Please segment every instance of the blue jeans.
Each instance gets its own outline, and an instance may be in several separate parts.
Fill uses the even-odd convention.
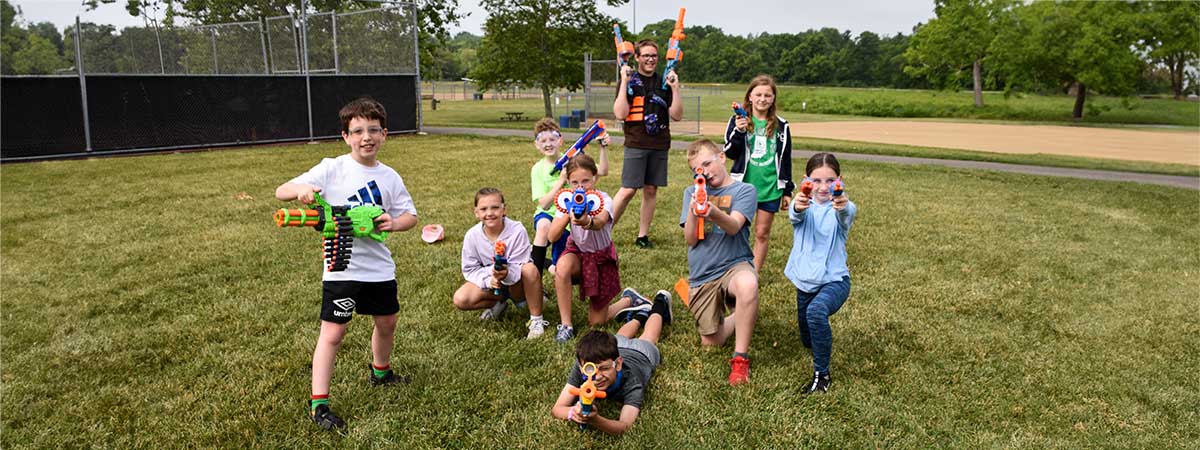
[[[832,333],[829,322],[829,317],[840,309],[847,299],[850,292],[850,276],[844,276],[841,281],[831,282],[821,286],[816,292],[806,293],[797,289],[797,316],[801,340],[805,347],[811,348],[813,353],[814,371],[823,374],[828,374],[832,347]]]

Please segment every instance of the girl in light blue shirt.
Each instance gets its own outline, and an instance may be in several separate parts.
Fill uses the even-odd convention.
[[[805,347],[813,349],[814,378],[805,390],[806,394],[827,391],[831,384],[829,365],[832,347],[832,334],[828,317],[837,312],[847,299],[850,291],[850,279],[847,265],[846,240],[858,208],[845,194],[840,175],[840,166],[835,156],[829,153],[817,153],[808,160],[805,171],[806,177],[789,208],[789,216],[794,228],[793,245],[784,273],[797,288],[797,317],[802,342]]]

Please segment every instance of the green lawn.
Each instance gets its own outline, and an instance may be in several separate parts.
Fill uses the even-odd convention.
[[[846,306],[834,318],[833,391],[806,399],[797,393],[811,372],[811,358],[797,338],[793,289],[781,273],[792,240],[786,220],[778,220],[761,288],[761,318],[752,346],[753,382],[736,390],[725,385],[730,348],[702,349],[687,311],[676,304],[677,323],[661,342],[665,361],[653,379],[649,403],[631,433],[621,438],[579,432],[547,413],[563,383],[573,349],[548,337],[526,343],[523,317],[511,312],[498,323],[479,323],[478,313],[456,312],[449,298],[459,283],[460,235],[475,222],[470,211],[474,190],[489,184],[506,190],[514,219],[529,221],[528,168],[536,157],[526,139],[435,136],[390,138],[381,157],[404,177],[425,223],[445,224],[447,241],[426,246],[415,230],[388,237],[398,265],[402,308],[394,363],[415,382],[396,389],[371,389],[366,385],[370,325],[358,318],[350,328],[333,382],[332,402],[351,426],[345,437],[319,431],[305,418],[311,353],[316,337],[320,282],[318,235],[310,230],[275,228],[273,188],[319,161],[345,152],[343,144],[280,146],[149,156],[4,165],[0,179],[0,277],[0,411],[2,448],[278,447],[487,448],[758,448],[863,447],[1169,448],[1200,441],[1200,323],[1196,319],[1200,274],[1200,207],[1196,191],[1153,186],[849,161],[843,164],[848,193],[861,209],[848,243],[854,290]],[[633,214],[615,230],[624,283],[647,293],[668,286],[686,271],[684,243],[675,221],[688,173],[681,154],[672,154],[671,186],[664,189],[652,233],[655,249],[635,249]],[[619,172],[600,181],[600,188],[614,193]]]

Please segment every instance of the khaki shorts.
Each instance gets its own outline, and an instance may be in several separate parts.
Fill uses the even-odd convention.
[[[741,262],[731,267],[719,278],[696,287],[689,287],[689,303],[688,308],[695,319],[698,331],[702,335],[710,335],[716,333],[722,324],[727,310],[730,312],[734,311],[735,305],[734,298],[728,295],[730,282],[740,272],[747,271],[758,276],[754,268],[749,262]]]

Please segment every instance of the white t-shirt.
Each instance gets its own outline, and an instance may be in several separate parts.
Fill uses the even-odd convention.
[[[332,159],[326,158],[307,172],[291,180],[291,183],[307,184],[320,188],[320,195],[332,206],[356,206],[373,204],[379,206],[393,218],[405,213],[417,214],[413,201],[400,176],[390,167],[380,162],[374,167],[363,166],[347,154]],[[385,244],[366,237],[355,237],[350,260],[347,270],[334,272],[324,272],[323,281],[354,281],[373,282],[395,280],[395,265],[390,252]]]

